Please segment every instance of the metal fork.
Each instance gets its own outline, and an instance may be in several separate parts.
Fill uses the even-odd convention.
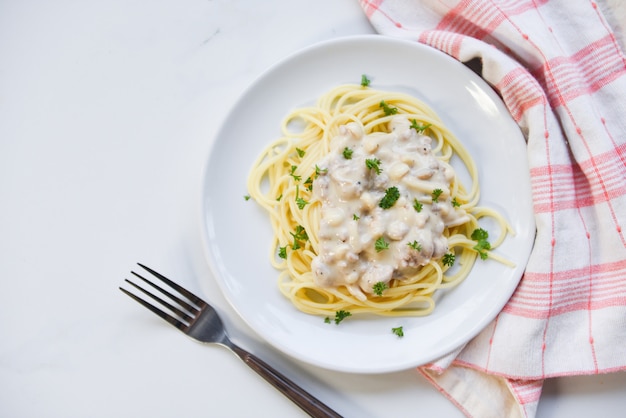
[[[230,349],[251,368],[312,417],[342,417],[340,415],[259,358],[234,344],[229,338],[225,328],[216,310],[209,304],[189,291],[148,267],[139,263],[137,264],[179,294],[178,296],[152,282],[136,272],[131,271],[132,274],[169,299],[169,302],[127,279],[125,281],[167,309],[171,314],[164,311],[120,286],[120,290],[166,321],[194,339],[206,343],[215,343]]]

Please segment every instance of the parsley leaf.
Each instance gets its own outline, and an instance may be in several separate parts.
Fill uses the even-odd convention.
[[[432,191],[432,201],[433,203],[437,203],[440,196],[443,192],[444,191],[440,189],[436,189]]]
[[[416,211],[416,212],[420,213],[423,207],[422,203],[420,202],[416,199],[414,199],[414,202],[413,207]]]
[[[417,123],[416,119],[411,119],[411,123],[410,128],[415,129],[418,133],[422,133],[432,125],[429,123],[421,125]]]
[[[371,170],[373,169],[376,173],[377,174],[379,174],[383,171],[380,167],[381,162],[378,158],[374,158],[372,159],[366,159],[365,162],[366,167]]]
[[[473,231],[471,235],[471,239],[478,241],[480,240],[484,240],[488,239],[488,232],[482,228],[478,228]]]
[[[286,259],[287,257],[287,246],[282,246],[284,247],[279,247],[279,249],[278,256],[283,259]]]
[[[370,84],[370,79],[364,74],[362,74],[361,79],[361,83],[360,83],[362,87],[368,87]]]
[[[302,210],[308,203],[308,202],[299,196],[299,187],[300,186],[296,185],[296,195],[295,200],[298,207],[298,208]]]
[[[332,323],[331,322],[331,321],[330,317],[325,317],[324,322],[328,324]]]
[[[380,252],[389,248],[389,243],[385,241],[385,240],[382,236],[376,240],[375,244],[375,248],[376,252]]]
[[[384,289],[385,291],[388,287],[387,283],[380,281],[376,283],[375,283],[372,288],[374,293],[379,296],[382,296]]]
[[[304,185],[306,190],[311,191],[313,190],[313,181],[311,177],[309,177],[305,180]]]
[[[357,221],[361,218],[356,214],[357,213],[353,214],[353,220]]]
[[[452,206],[455,207],[459,207],[462,205],[457,201],[456,197],[454,197],[451,202]]]
[[[414,240],[412,243],[408,243],[407,245],[417,251],[421,251],[422,249],[421,245],[418,241]]]
[[[316,165],[315,168],[315,172],[316,178],[321,174],[326,174],[328,170],[329,169],[322,169]]]
[[[305,229],[300,225],[298,225],[295,230],[294,232],[290,232],[294,240],[292,245],[292,249],[295,250],[300,249],[302,244],[302,241],[306,241],[308,240],[308,236]]]
[[[245,195],[244,198],[246,201],[250,200],[251,198],[251,196],[249,195]]]
[[[309,202],[300,197],[296,198],[296,203],[299,209],[304,209],[304,208]]]
[[[296,165],[292,165],[291,167],[290,176],[292,176],[295,181],[299,181],[301,180],[301,176],[295,175],[295,172],[298,167]]]
[[[392,186],[385,191],[385,195],[379,203],[379,207],[384,209],[388,209],[392,207],[396,202],[399,199],[400,195],[398,188],[394,186]]]
[[[295,230],[295,234],[291,234],[295,237],[293,238],[304,240],[308,240],[308,236],[305,229],[300,225],[298,225]]]
[[[302,158],[305,154],[306,152],[303,150],[299,148],[296,148],[296,151],[299,157]]]
[[[396,327],[392,328],[392,333],[393,333],[399,337],[403,337],[404,335],[403,328],[401,325],[400,327]]]
[[[341,310],[335,312],[335,316],[334,321],[336,325],[337,325],[346,318],[352,315],[349,311]]]
[[[384,100],[380,102],[379,107],[381,107],[387,116],[396,114],[398,113],[398,109],[395,107],[390,107]]]
[[[487,241],[488,237],[488,232],[482,228],[478,228],[473,231],[471,235],[471,239],[477,241],[477,244],[473,248],[479,253],[481,260],[485,260],[489,257],[487,251],[491,249],[491,244]]]
[[[343,151],[343,155],[345,159],[349,159],[348,160],[352,158],[353,150],[347,147],[345,147]]]
[[[454,264],[455,260],[455,254],[453,253],[447,253],[443,256],[442,261],[443,265],[451,267]]]

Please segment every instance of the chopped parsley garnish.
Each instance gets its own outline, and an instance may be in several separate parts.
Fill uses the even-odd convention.
[[[387,116],[396,114],[398,113],[398,109],[395,107],[390,107],[384,100],[380,102],[379,107],[381,107]]]
[[[282,199],[283,195],[282,194],[280,195],[275,199],[278,201],[280,201]]]
[[[382,296],[384,289],[385,291],[388,287],[387,283],[380,281],[376,283],[375,283],[372,288],[374,293],[379,296]]]
[[[478,228],[473,231],[471,235],[471,239],[477,241],[477,244],[473,248],[479,253],[481,260],[485,260],[489,257],[487,251],[491,249],[491,244],[487,241],[488,237],[488,232],[482,228]]]
[[[302,241],[306,241],[308,240],[308,236],[305,229],[300,225],[298,225],[295,230],[294,232],[290,232],[294,240],[292,245],[292,249],[295,250],[300,249],[302,245]]]
[[[292,165],[291,167],[290,176],[292,176],[295,181],[299,181],[301,180],[301,176],[295,175],[295,172],[298,167],[296,165]]]
[[[335,312],[335,316],[334,321],[337,326],[340,322],[341,322],[346,318],[352,315],[349,311],[341,310]],[[326,323],[330,323],[330,318],[327,317],[325,320]]]
[[[296,203],[299,209],[304,209],[304,208],[309,202],[300,197],[296,198]]]
[[[302,158],[305,154],[306,152],[303,150],[299,148],[296,148],[296,151],[299,157]]]
[[[379,174],[383,171],[380,167],[381,162],[378,158],[374,158],[372,159],[367,159],[365,160],[365,164],[368,169],[373,170],[377,173],[375,174]]]
[[[451,202],[452,206],[455,207],[459,207],[462,205],[457,201],[456,197],[454,197]]]
[[[443,256],[442,261],[443,265],[450,267],[454,264],[455,260],[455,254],[453,253],[447,253]]]
[[[472,239],[477,241],[480,240],[484,240],[488,239],[488,232],[481,228],[477,228],[479,229],[476,229],[472,232],[471,237]]]
[[[410,128],[415,129],[418,133],[422,133],[432,125],[430,123],[424,124],[418,124],[416,120],[417,119],[411,119],[411,123]]]
[[[421,212],[421,211],[423,207],[422,203],[420,202],[416,199],[414,199],[414,202],[413,207],[418,213]]]
[[[315,173],[317,178],[320,174],[326,174],[328,170],[329,169],[322,169],[316,165],[315,168]]]
[[[375,243],[375,248],[376,252],[380,252],[389,248],[389,243],[385,241],[386,240],[382,237],[381,237],[377,239]]]
[[[282,246],[284,247],[279,247],[278,255],[280,258],[285,259],[287,258],[287,246]]]
[[[309,203],[301,197],[299,195],[299,188],[300,187],[296,186],[296,195],[295,200],[298,207],[301,210]]]
[[[392,207],[396,202],[399,199],[400,195],[398,188],[394,186],[392,186],[385,191],[385,195],[379,203],[379,207],[384,209],[388,209]]]
[[[295,230],[295,233],[292,233],[292,236],[297,239],[304,240],[304,241],[308,240],[308,236],[305,229],[300,225],[298,225]]]
[[[356,214],[357,213],[353,214],[353,220],[357,221],[361,218]]]
[[[404,336],[403,327],[401,326],[397,327],[392,328],[392,333],[398,336],[398,337],[402,337]]]
[[[360,83],[362,87],[368,87],[370,84],[370,79],[364,74],[363,73],[361,77],[361,81]]]
[[[443,192],[444,191],[440,189],[436,189],[432,191],[432,201],[433,203],[437,203],[440,196]]]
[[[244,195],[244,199],[247,201],[251,199],[251,196],[249,195]]]
[[[347,147],[345,147],[343,151],[343,155],[345,159],[349,159],[348,160],[352,158],[353,150]]]
[[[418,241],[414,240],[412,243],[408,243],[407,245],[417,251],[421,251],[422,249],[421,245]]]
[[[305,180],[304,185],[306,189],[306,190],[311,191],[313,190],[313,181],[311,177],[309,177]]]

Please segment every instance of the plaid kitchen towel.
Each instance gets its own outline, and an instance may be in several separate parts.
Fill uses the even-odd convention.
[[[524,275],[516,291],[496,319],[468,344],[445,358],[420,368],[423,375],[469,417],[534,417],[544,381],[547,377],[606,373],[626,370],[626,114],[626,60],[606,3],[583,0],[360,0],[360,4],[379,34],[422,42],[442,51],[462,62],[481,60],[483,78],[497,90],[526,138],[537,230],[536,242]]]

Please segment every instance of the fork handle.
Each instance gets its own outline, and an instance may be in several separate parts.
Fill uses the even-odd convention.
[[[315,418],[325,418],[329,417],[342,418],[339,414],[279,372],[271,366],[259,358],[232,343],[232,350],[250,367],[309,415]]]

